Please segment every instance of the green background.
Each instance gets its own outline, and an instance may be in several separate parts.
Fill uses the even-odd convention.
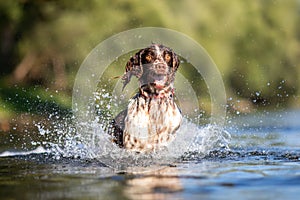
[[[37,118],[46,117],[55,112],[63,115],[70,114],[72,89],[76,73],[84,59],[93,48],[102,41],[115,34],[129,29],[141,27],[162,27],[172,29],[183,33],[193,38],[205,48],[218,67],[224,80],[228,102],[228,111],[232,113],[247,113],[259,110],[271,110],[294,109],[300,107],[299,95],[300,91],[300,25],[300,1],[294,0],[253,0],[249,1],[239,0],[221,0],[201,1],[197,0],[179,1],[168,0],[164,1],[154,0],[150,1],[138,0],[127,1],[123,0],[94,0],[84,1],[62,0],[12,0],[0,2],[0,131],[9,131],[14,127],[12,123],[21,124],[17,128]],[[201,100],[203,110],[209,111],[210,105],[208,94],[199,87],[194,88],[204,95]],[[116,71],[107,72],[109,77],[116,76],[124,69],[125,63],[115,62],[121,64]],[[184,71],[185,75],[192,80],[194,75],[193,71]]]

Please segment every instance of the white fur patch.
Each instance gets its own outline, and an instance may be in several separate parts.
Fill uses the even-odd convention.
[[[131,100],[128,106],[128,112],[125,121],[124,140],[124,144],[125,148],[135,151],[145,151],[159,149],[160,147],[168,145],[175,137],[175,132],[178,128],[182,120],[181,114],[177,106],[172,99],[167,97],[163,98],[155,98],[144,100],[146,99],[142,97],[138,97]]]

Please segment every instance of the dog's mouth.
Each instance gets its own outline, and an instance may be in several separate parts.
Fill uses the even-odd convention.
[[[152,73],[142,77],[139,79],[140,83],[141,86],[146,85],[150,85],[157,89],[162,89],[168,86],[169,85],[168,80],[168,75],[166,74],[162,74]]]
[[[161,89],[165,87],[167,84],[167,76],[163,74],[157,74],[153,76],[154,80],[153,82],[153,86],[157,88],[157,89]]]

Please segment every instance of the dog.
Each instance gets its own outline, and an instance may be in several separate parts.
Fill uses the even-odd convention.
[[[135,96],[130,101],[126,109],[117,115],[112,121],[109,133],[112,137],[112,141],[122,148],[137,152],[146,152],[159,150],[168,145],[175,137],[175,133],[180,126],[182,119],[181,111],[174,101],[174,83],[175,75],[180,63],[178,56],[169,48],[163,45],[157,44],[153,44],[148,47],[140,50],[127,62],[124,75],[122,76],[123,84],[123,90],[130,81],[132,76],[138,77],[139,90]]]

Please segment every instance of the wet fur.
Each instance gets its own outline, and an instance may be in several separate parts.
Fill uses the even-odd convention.
[[[180,111],[174,100],[174,91],[173,84],[175,77],[175,73],[179,66],[179,60],[177,55],[170,49],[162,45],[153,44],[149,47],[141,50],[134,55],[127,63],[125,68],[126,72],[122,78],[124,82],[123,89],[130,81],[132,76],[136,76],[139,81],[139,91],[130,101],[126,109],[117,115],[112,122],[112,127],[109,132],[112,137],[112,141],[120,147],[137,152],[151,151],[159,149],[171,142],[175,137],[175,132],[180,126],[182,118]]]

